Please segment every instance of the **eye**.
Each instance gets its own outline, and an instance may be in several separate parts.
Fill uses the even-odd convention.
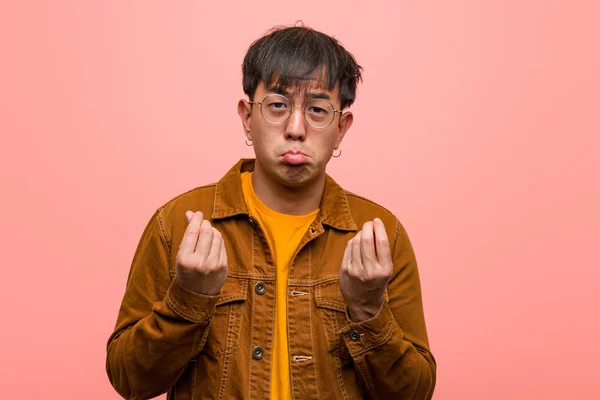
[[[287,105],[285,103],[281,102],[273,102],[275,103],[270,103],[270,105],[269,105],[271,108],[279,110],[280,109],[286,109],[287,107]]]
[[[317,106],[312,106],[309,108],[309,112],[316,115],[322,114],[326,114],[327,112],[327,110]]]

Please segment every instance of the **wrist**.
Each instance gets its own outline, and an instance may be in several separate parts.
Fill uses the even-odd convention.
[[[215,296],[219,294],[221,290],[217,290],[213,287],[207,286],[205,282],[197,282],[197,280],[192,279],[176,274],[175,278],[180,285],[187,289],[199,294],[207,296]]]
[[[359,322],[367,320],[375,316],[380,307],[380,305],[375,306],[371,305],[363,305],[359,306],[353,305],[355,306],[348,305],[347,310],[348,310],[348,314],[350,318],[353,322]]]

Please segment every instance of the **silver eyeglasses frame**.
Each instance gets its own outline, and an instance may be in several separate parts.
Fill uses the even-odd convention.
[[[264,120],[274,125],[280,125],[285,123],[293,113],[296,106],[292,103],[290,99],[283,95],[279,94],[269,94],[261,101],[256,102],[254,101],[248,101],[250,105],[256,104],[260,105],[260,113]],[[336,112],[342,114],[342,110],[336,110],[333,104],[329,100],[321,98],[313,99],[306,102],[303,107],[303,117],[306,123],[310,126],[316,129],[324,129],[331,125],[335,119]],[[323,126],[315,126],[310,123],[306,117],[306,108],[311,101],[318,100],[325,101],[330,104],[333,111],[333,116],[331,120],[327,125]],[[288,101],[291,106],[290,110],[287,117],[283,121],[279,122],[274,122],[270,120],[264,115],[262,106],[265,101],[271,96],[275,96],[282,97]]]

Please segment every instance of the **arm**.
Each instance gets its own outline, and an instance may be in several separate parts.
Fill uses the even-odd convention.
[[[387,286],[387,299],[383,299],[375,312],[369,312],[369,308],[351,307],[349,302],[349,324],[341,330],[342,337],[353,359],[357,374],[361,376],[373,397],[381,399],[395,398],[421,400],[428,400],[432,397],[436,379],[436,362],[430,350],[424,318],[419,276],[414,251],[407,235],[401,224],[397,221],[395,236],[391,249],[391,278]],[[375,227],[375,240],[377,244],[377,258],[385,253],[379,247],[382,243],[377,241],[377,227]]]
[[[156,396],[167,391],[173,386],[191,358],[202,350],[208,333],[210,318],[215,309],[218,296],[207,296],[190,290],[171,277],[169,262],[170,249],[165,234],[164,224],[160,209],[153,216],[144,231],[134,256],[129,275],[125,294],[120,309],[115,330],[108,340],[106,368],[110,382],[120,395],[129,399],[144,399]]]

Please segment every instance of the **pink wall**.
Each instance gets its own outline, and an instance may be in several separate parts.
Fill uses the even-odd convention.
[[[439,368],[435,399],[600,399],[598,358],[600,354],[598,229],[600,224],[599,153],[600,34],[597,1],[576,1],[332,2],[320,1],[265,3],[251,0],[234,6],[227,2],[17,1],[0,5],[0,175],[2,179],[2,253],[0,355],[0,390],[11,399],[117,399],[104,372],[106,341],[113,328],[135,246],[149,217],[157,207],[184,190],[218,179],[239,157],[250,156],[236,112],[236,101],[242,96],[240,66],[247,45],[275,24],[292,24],[296,19],[338,37],[365,67],[365,82],[360,88],[354,109],[355,123],[342,145],[343,157],[331,161],[329,172],[349,190],[363,194],[393,210],[407,226],[419,259],[430,340]]]

